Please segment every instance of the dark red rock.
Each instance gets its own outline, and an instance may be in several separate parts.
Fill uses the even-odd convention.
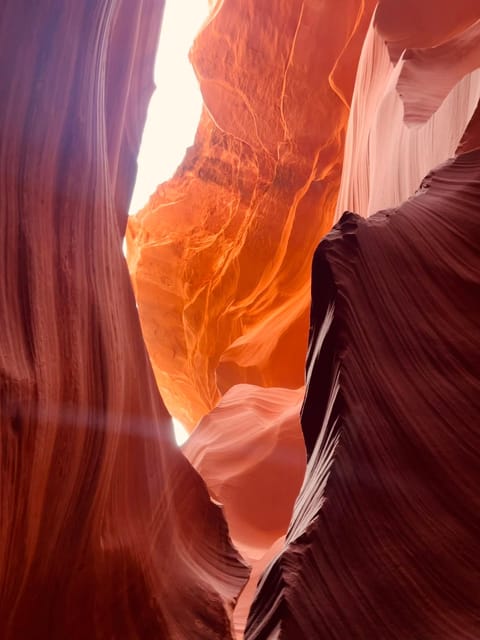
[[[144,2],[55,0],[41,3],[5,0],[0,11],[2,97],[0,101],[1,247],[0,330],[0,637],[4,640],[67,640],[231,639],[231,609],[248,573],[231,546],[222,513],[210,500],[204,483],[175,446],[169,415],[160,399],[143,341],[128,273],[121,247],[139,142],[152,85],[152,65],[164,3],[150,0]]]
[[[398,208],[380,212],[366,220],[348,212],[318,248],[313,265],[311,331],[306,399],[301,420],[309,453],[306,481],[298,498],[285,549],[264,574],[247,625],[247,640],[272,638],[293,639],[393,638],[475,639],[479,630],[480,593],[477,587],[480,568],[478,536],[480,529],[478,485],[480,481],[478,420],[480,391],[479,338],[478,334],[480,269],[478,216],[480,201],[480,151],[471,151],[445,163],[425,178],[417,194]]]

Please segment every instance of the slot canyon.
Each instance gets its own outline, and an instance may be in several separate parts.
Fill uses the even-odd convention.
[[[209,0],[209,13],[193,41],[189,55],[204,103],[194,140],[172,178],[160,184],[140,212],[127,216],[137,173],[137,158],[153,86],[153,71],[164,9],[164,0],[3,0],[0,10],[0,181],[2,283],[0,290],[0,640],[480,640],[480,224],[480,0]],[[182,447],[175,441],[172,416],[191,433]]]

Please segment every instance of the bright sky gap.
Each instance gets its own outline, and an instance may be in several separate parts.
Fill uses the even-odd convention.
[[[150,102],[138,158],[138,172],[129,212],[131,216],[145,205],[159,184],[171,178],[183,159],[187,147],[192,145],[200,117],[202,105],[202,99],[197,80],[188,57],[188,52],[199,29],[208,15],[208,0],[167,0],[165,8],[154,73],[156,89]]]

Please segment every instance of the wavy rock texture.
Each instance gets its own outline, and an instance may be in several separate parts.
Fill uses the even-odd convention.
[[[434,3],[430,0],[419,2],[415,0],[404,0],[401,4],[393,0],[380,0],[376,14],[375,24],[380,36],[387,42],[392,60],[396,61],[405,50],[414,49],[434,48],[450,40],[462,32],[466,31],[473,23],[479,19],[479,6],[477,0],[457,0],[454,4],[448,0],[438,0]],[[457,59],[446,60],[448,66],[459,64]],[[421,91],[427,96],[431,87],[424,86]],[[443,78],[437,78],[441,83]]]
[[[292,515],[293,505],[300,488],[305,470],[305,448],[300,426],[300,411],[305,389],[291,390],[274,388],[266,389],[249,385],[236,385],[227,391],[217,407],[202,419],[183,448],[184,453],[205,481],[213,498],[223,506],[232,541],[252,568],[252,575],[235,608],[234,619],[237,636],[242,637],[247,615],[260,574],[281,546]]]
[[[121,244],[151,80],[163,3],[150,0],[51,0],[47,3],[5,0],[0,13],[2,99],[0,103],[1,256],[0,331],[0,638],[7,640],[164,640],[227,640],[241,633],[256,581],[266,563],[244,636],[249,640],[373,639],[478,640],[480,626],[479,553],[478,380],[480,144],[479,9],[477,0],[427,2],[382,0],[373,16],[374,0],[307,1],[227,0],[211,3],[212,13],[191,52],[206,104],[195,142],[174,178],[160,187],[147,208],[128,224],[130,265],[152,367],[145,349]],[[310,264],[317,242],[338,217],[340,221],[315,252],[302,443],[298,423],[308,320]],[[176,416],[192,427],[205,414],[184,451],[202,478],[174,444],[170,418],[155,384]],[[232,546],[220,505],[224,507],[232,538],[252,566],[252,577]],[[292,503],[300,487],[286,538]]]
[[[161,394],[170,412],[191,428],[216,405],[226,390],[238,382],[295,389],[302,385],[307,340],[310,266],[315,246],[332,224],[339,182],[344,136],[358,55],[373,9],[374,1],[345,0],[335,3],[292,1],[248,0],[226,0],[217,4],[192,49],[191,58],[197,73],[206,107],[193,145],[173,179],[160,186],[147,207],[130,221],[127,238],[129,262],[145,338]]]
[[[201,420],[194,432],[183,447],[183,452],[208,485],[211,494],[215,500],[224,504],[231,534],[237,545],[252,553],[266,549],[279,537],[284,534],[290,520],[293,503],[299,491],[305,470],[305,450],[300,425],[300,410],[305,390],[265,389],[251,385],[237,385],[229,390],[216,408]],[[284,473],[286,468],[290,468],[290,486],[280,486],[276,479]]]
[[[6,0],[2,5],[0,27],[3,55],[0,62],[3,94],[0,104],[1,247],[2,279],[0,290],[0,418],[1,432],[0,533],[0,636],[6,640],[166,639],[231,638],[231,608],[248,573],[231,546],[222,513],[210,500],[204,483],[175,446],[170,419],[158,393],[143,342],[121,244],[142,126],[152,85],[152,67],[162,10],[162,2],[76,1],[56,0],[46,3]]]
[[[478,484],[480,477],[477,454],[480,441],[476,424],[480,395],[478,355],[479,231],[476,215],[480,200],[480,151],[473,151],[443,165],[427,178],[417,195],[396,209],[381,212],[366,220],[347,213],[318,249],[313,268],[312,342],[309,363],[310,375],[302,421],[310,457],[304,487],[298,499],[285,551],[263,576],[247,629],[246,638],[439,638],[477,638],[479,626],[480,597],[477,587],[480,570],[478,551],[479,511]],[[338,438],[331,475],[325,490],[325,482]]]
[[[376,18],[377,32],[369,31],[360,63],[349,129],[339,208],[353,201],[365,217],[375,205],[396,204],[400,198],[410,197],[398,207],[386,209],[366,219],[347,212],[317,250],[313,265],[311,325],[307,366],[307,390],[301,418],[308,455],[307,471],[283,550],[262,576],[244,636],[249,640],[274,639],[278,640],[368,638],[472,640],[478,637],[480,618],[478,534],[480,530],[478,486],[480,477],[477,455],[480,439],[476,427],[479,408],[480,377],[478,336],[480,277],[479,243],[480,161],[478,126],[478,73],[467,74],[423,126],[410,130],[401,116],[398,79],[408,64],[408,55],[389,55],[378,33],[389,3],[381,3]],[[433,19],[434,31],[408,41],[409,45],[429,47],[467,37],[477,16],[469,14],[460,28],[456,20]],[[420,88],[429,96],[440,94],[430,84],[445,79],[437,70],[424,87],[417,86],[416,103],[421,104]],[[407,190],[424,165],[428,172],[414,196]],[[459,144],[459,155],[430,171],[431,165],[452,155]],[[435,51],[431,49],[419,58],[431,59]],[[413,33],[419,24],[411,16]],[[408,24],[398,34],[409,34]],[[406,99],[405,121],[410,117]]]
[[[461,140],[457,149],[457,154],[458,154],[474,150],[480,148],[480,100],[477,107]]]

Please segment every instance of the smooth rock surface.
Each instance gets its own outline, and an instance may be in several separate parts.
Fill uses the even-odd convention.
[[[0,223],[2,278],[0,289],[0,637],[4,640],[155,640],[230,639],[232,606],[249,573],[231,546],[223,514],[211,501],[205,485],[175,445],[170,418],[160,398],[146,352],[121,244],[136,167],[136,156],[152,84],[152,68],[163,7],[162,2],[53,0],[45,3],[5,0],[0,11],[2,97],[0,101]]]
[[[372,23],[368,31],[359,61],[346,141],[341,185],[336,208],[336,220],[347,210],[354,211],[365,217],[383,208],[398,205],[413,194],[423,177],[430,169],[451,157],[455,151],[480,98],[480,69],[472,70],[467,65],[462,72],[455,68],[455,80],[448,74],[454,54],[454,42],[439,47],[406,51],[394,64],[390,59],[389,47]],[[470,42],[474,35],[469,27],[468,32],[456,35],[456,41]],[[447,86],[448,91],[443,101],[432,102],[431,98],[445,92]],[[415,127],[412,120],[415,108],[417,112]],[[414,106],[426,106],[423,110]]]
[[[480,207],[480,6],[477,0],[379,0],[339,0],[335,4],[313,0],[211,0],[211,14],[190,52],[206,104],[195,141],[173,179],[158,188],[147,207],[128,222],[129,265],[137,302],[121,250],[141,134],[152,85],[152,66],[164,4],[150,0],[52,0],[42,3],[5,0],[1,8],[0,221],[2,280],[0,291],[0,639],[4,640],[230,640],[241,637],[257,579],[261,578],[245,630],[245,640],[478,640],[480,625],[479,379]],[[174,443],[170,417],[157,389],[173,414],[195,431],[181,452]]]

